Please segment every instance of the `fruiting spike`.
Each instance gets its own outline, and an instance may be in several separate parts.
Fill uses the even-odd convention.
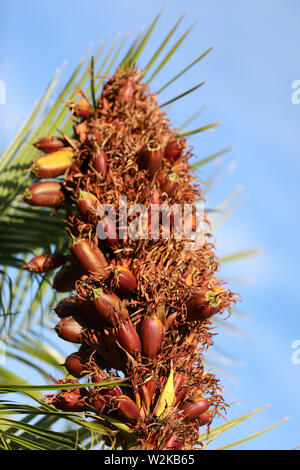
[[[31,172],[38,178],[54,178],[58,176],[63,174],[67,168],[71,166],[75,158],[74,150],[63,149],[52,153],[48,153],[37,158],[31,167]]]
[[[22,266],[22,268],[36,273],[42,273],[54,270],[60,266],[64,263],[66,259],[64,255],[56,254],[47,254],[43,255],[39,255],[32,258],[27,264]]]
[[[50,182],[41,182],[35,183],[25,190],[23,197],[23,200],[29,204],[35,206],[39,206],[56,207],[60,206],[65,199],[65,196],[63,190],[63,186],[57,182],[52,181]]]
[[[43,152],[32,165],[32,171],[39,179],[61,175],[58,181],[42,181],[25,190],[24,200],[30,204],[63,208],[58,213],[72,241],[65,258],[47,260],[41,255],[32,259],[24,268],[37,272],[45,272],[62,264],[54,278],[54,288],[60,292],[74,291],[55,307],[59,324],[54,328],[62,339],[82,346],[65,359],[65,369],[74,377],[56,382],[69,388],[50,397],[48,402],[62,410],[94,413],[95,419],[121,420],[120,429],[106,433],[104,444],[116,448],[133,446],[140,450],[177,450],[202,448],[204,443],[199,442],[199,426],[209,425],[212,419],[226,409],[221,386],[214,373],[205,367],[205,352],[213,343],[214,333],[210,323],[197,324],[218,311],[231,310],[231,305],[238,297],[228,290],[220,289],[213,240],[194,250],[185,247],[190,232],[196,228],[195,209],[204,196],[202,189],[196,181],[190,160],[194,153],[183,134],[179,134],[144,81],[145,71],[136,69],[130,57],[127,66],[120,66],[104,83],[98,96],[94,81],[95,64],[92,57],[90,66],[91,104],[82,91],[72,90],[79,98],[66,101],[73,121],[67,134],[56,137],[43,137],[34,145]],[[78,382],[85,374],[87,384],[81,389]],[[192,209],[187,219],[185,205]],[[183,238],[179,234],[181,226],[185,229]],[[130,435],[134,437],[134,443],[126,439]],[[205,224],[210,225],[204,213]]]
[[[142,344],[143,354],[150,359],[155,359],[157,355],[161,348],[164,337],[165,330],[162,321],[158,317],[154,316],[145,318],[142,324],[141,329],[141,340]]]

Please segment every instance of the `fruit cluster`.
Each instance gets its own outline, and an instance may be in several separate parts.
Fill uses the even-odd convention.
[[[166,116],[142,81],[142,72],[138,70],[126,71],[120,67],[105,84],[97,102],[93,107],[83,93],[79,91],[80,100],[68,104],[74,124],[73,136],[43,137],[34,145],[44,153],[32,165],[31,172],[38,180],[25,191],[24,200],[32,205],[49,206],[62,211],[70,241],[70,253],[38,255],[23,268],[39,273],[60,268],[53,279],[53,288],[60,293],[69,293],[54,309],[60,320],[55,330],[62,339],[80,345],[80,349],[66,358],[65,365],[72,378],[89,380],[91,387],[66,390],[46,398],[60,410],[94,412],[96,419],[102,420],[104,415],[117,418],[128,425],[136,435],[136,449],[180,449],[197,447],[199,426],[208,425],[226,406],[221,395],[222,388],[214,375],[204,369],[203,359],[205,351],[212,343],[214,333],[210,316],[229,310],[237,298],[216,279],[217,265],[207,219],[204,245],[196,250],[186,250],[186,237],[176,239],[174,221],[168,239],[164,234],[160,217],[157,225],[159,236],[137,238],[131,235],[122,218],[120,197],[126,196],[128,219],[137,228],[141,223],[136,214],[129,211],[130,205],[141,204],[148,212],[159,204],[184,206],[188,204],[195,206],[202,198],[200,188],[195,182],[189,162],[192,153],[185,140],[177,136]],[[101,382],[124,377],[128,379],[125,386],[101,386]],[[117,229],[110,216],[98,211],[105,204],[112,206],[116,215]],[[188,222],[190,229],[195,230],[196,222],[194,212]],[[146,233],[153,216],[152,212],[146,224]],[[69,377],[62,383],[78,383]],[[106,235],[100,239],[97,235],[99,230]]]

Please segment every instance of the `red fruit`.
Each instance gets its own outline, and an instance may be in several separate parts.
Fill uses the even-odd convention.
[[[206,320],[215,314],[220,310],[220,303],[221,301],[219,295],[223,290],[219,288],[214,288],[213,290],[209,291],[205,294],[200,293],[188,300],[187,305],[187,321],[204,321]]]
[[[116,266],[115,271],[115,273],[117,281],[117,285],[120,290],[126,293],[127,292],[131,292],[137,289],[137,281],[135,277],[129,269],[123,266]]]
[[[183,450],[185,449],[183,445],[182,441],[175,433],[173,436],[168,439],[167,440],[164,445],[163,449],[166,450]]]
[[[172,161],[176,160],[182,155],[183,151],[183,147],[182,142],[179,141],[175,139],[171,139],[173,140],[170,140],[165,149],[164,154],[165,158]]]
[[[105,409],[107,404],[105,398],[99,394],[98,393],[96,400],[95,398],[92,402],[92,405],[95,410],[97,414],[101,414],[103,413]]]
[[[68,389],[63,391],[58,395],[62,395],[66,392],[72,392],[78,395],[82,396],[86,396],[87,394],[87,390],[83,388],[70,388]],[[78,384],[80,383],[76,380],[68,378],[64,378],[66,379],[60,379],[58,380],[54,379],[55,382],[59,385],[73,385]]]
[[[57,395],[55,400],[52,404],[58,409],[64,411],[80,412],[86,410],[87,406],[84,399],[82,399],[81,395],[73,391],[65,391]]]
[[[184,374],[180,373],[178,375],[177,373],[174,379],[174,389],[176,395],[179,391],[183,383],[184,379]]]
[[[97,368],[97,371],[93,372],[92,376],[91,374],[91,379],[93,383],[102,382],[100,381],[107,380],[109,377],[109,375],[103,370],[99,368]]]
[[[103,150],[97,150],[94,155],[91,163],[94,169],[104,177],[106,176],[108,165],[108,158],[106,154]]]
[[[65,199],[65,196],[63,190],[63,186],[57,182],[52,181],[50,182],[41,182],[35,183],[25,190],[23,197],[23,200],[29,204],[35,206],[43,206],[56,207],[60,206]]]
[[[158,143],[154,141],[149,141],[148,144],[143,147],[140,152],[138,158],[138,164],[140,169],[144,170],[148,170],[151,176],[157,171],[161,168],[163,151]]]
[[[91,274],[97,274],[104,279],[108,276],[109,272],[104,268],[107,268],[107,262],[105,257],[101,251],[98,247],[93,247],[90,242],[86,239],[75,239],[71,249],[75,257],[86,271]]]
[[[67,297],[65,298],[60,300],[56,307],[54,309],[55,313],[61,318],[72,315],[78,315],[80,311],[78,303],[76,301],[75,297]]]
[[[209,425],[211,423],[212,419],[211,413],[208,411],[206,411],[199,416],[197,421],[198,421],[199,426]]]
[[[175,398],[173,402],[173,407],[175,407],[180,403],[181,403],[184,398],[186,395],[187,391],[187,387],[185,383],[184,382],[185,377],[184,374],[180,373],[175,375],[174,382]]]
[[[111,292],[105,291],[102,289],[94,289],[93,292],[94,295],[93,304],[95,308],[100,315],[102,319],[112,325],[114,324],[114,320],[118,319],[124,319],[128,317],[128,313],[126,308],[123,305],[121,301],[118,296]]]
[[[185,387],[184,387],[180,389],[178,393],[177,393],[173,403],[173,407],[175,407],[180,403],[182,402],[187,392],[187,388]]]
[[[123,347],[129,354],[134,355],[138,353],[141,353],[141,344],[140,339],[135,329],[129,322],[125,321],[125,322],[121,323],[118,329],[117,334],[117,338],[119,342]]]
[[[67,369],[68,373],[77,378],[78,378],[82,377],[88,373],[87,368],[87,364],[88,358],[86,353],[81,351],[79,351],[69,355],[66,359],[64,365]]]
[[[55,152],[64,148],[64,144],[62,140],[55,137],[49,136],[47,136],[40,139],[36,142],[33,145],[39,150],[45,153],[48,153]]]
[[[54,270],[60,266],[65,262],[65,256],[60,254],[46,254],[44,255],[39,255],[32,258],[26,265],[22,266],[22,269],[26,269],[32,272],[39,273],[47,272]]]
[[[151,402],[156,390],[157,384],[155,380],[154,379],[150,379],[146,384],[149,395],[150,401]]]
[[[173,407],[175,407],[180,403],[181,403],[185,396],[187,392],[187,387],[184,383],[184,374],[180,373],[175,376],[174,382],[175,398],[173,402]]]
[[[59,292],[69,292],[73,290],[75,286],[75,282],[80,279],[84,272],[80,267],[69,264],[65,265],[58,271],[53,280],[53,288]]]
[[[109,387],[109,386],[106,387],[96,386],[99,387],[99,392],[102,396],[109,397],[114,397],[122,395],[122,392],[118,386],[113,387]],[[106,372],[99,368],[98,367],[97,371],[92,374],[91,379],[93,383],[101,382],[105,380],[109,380],[109,376]]]
[[[161,348],[164,337],[165,329],[163,323],[158,317],[154,316],[145,318],[142,324],[141,329],[141,340],[142,344],[143,354],[150,359],[155,359]]]
[[[94,194],[80,190],[79,196],[77,200],[77,206],[79,210],[85,221],[95,223],[97,222],[97,210],[100,206],[100,202]]]
[[[73,108],[74,108],[74,112],[77,117],[89,117],[93,112],[93,110],[90,104],[85,98],[74,103]]]
[[[59,337],[69,342],[81,344],[83,340],[83,335],[82,337],[83,332],[87,329],[87,325],[80,317],[76,316],[69,316],[61,319],[61,321],[54,327]]]
[[[146,413],[149,413],[150,409],[151,401],[148,389],[146,384],[145,384],[141,386],[140,385],[139,390],[140,394],[142,398],[142,402],[145,409]]]
[[[117,413],[120,419],[125,421],[126,422],[136,422],[138,419],[140,414],[137,405],[129,397],[125,395],[121,395],[115,399],[118,409]]]
[[[194,401],[190,401],[185,404],[182,409],[183,410],[186,417],[186,418],[191,419],[197,418],[203,413],[207,411],[210,405],[210,403],[207,399],[203,398],[201,398]]]
[[[105,323],[99,314],[99,313],[93,304],[92,300],[90,299],[89,299],[85,301],[78,301],[79,311],[80,316],[86,320],[91,326],[99,331],[102,331],[105,326]]]
[[[162,193],[165,193],[169,196],[173,195],[177,188],[179,180],[179,175],[175,172],[170,172],[167,170],[163,170],[159,171],[157,176],[160,186]]]
[[[31,167],[31,172],[38,178],[53,178],[58,176],[64,174],[65,170],[71,166],[75,158],[74,150],[67,148],[61,150],[43,155],[37,158]]]

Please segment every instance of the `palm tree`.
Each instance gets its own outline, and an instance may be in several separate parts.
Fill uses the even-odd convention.
[[[49,327],[53,325],[54,314],[49,308],[57,303],[62,297],[52,291],[53,273],[47,272],[41,276],[19,269],[33,257],[43,253],[64,253],[69,243],[61,214],[46,207],[27,206],[21,197],[30,180],[30,174],[25,171],[39,155],[39,150],[33,148],[32,143],[59,130],[60,134],[71,137],[73,124],[64,101],[73,102],[78,90],[82,90],[89,101],[94,103],[103,86],[104,79],[120,64],[130,70],[141,59],[142,53],[160,17],[160,12],[148,29],[139,33],[123,57],[123,50],[128,39],[117,37],[108,48],[103,41],[90,58],[90,52],[82,59],[67,83],[57,95],[51,105],[61,70],[57,72],[27,121],[0,158],[0,217],[2,229],[0,235],[1,292],[0,296],[1,318],[1,342],[7,363],[0,367],[0,390],[2,397],[0,404],[0,449],[53,450],[57,449],[132,448],[136,446],[136,436],[132,428],[112,415],[75,412],[71,410],[61,410],[44,400],[44,391],[63,391],[87,387],[88,383],[53,383],[49,374],[68,375],[64,364],[66,353],[55,340]],[[148,86],[170,59],[186,38],[192,27],[188,28],[170,48],[169,44],[182,21],[183,15],[166,36],[143,69],[143,79]],[[217,437],[265,408],[261,408],[199,434],[199,441],[203,450]],[[238,206],[237,194],[234,190],[216,209],[210,211],[210,219],[217,226],[225,222]],[[213,123],[190,130],[186,130],[198,114],[196,113],[184,123],[177,125],[176,133],[182,138],[214,128],[219,123]],[[159,95],[206,56],[213,49],[210,48],[181,70],[157,91]],[[195,172],[212,161],[216,161],[231,148],[227,148],[196,161],[193,165]],[[159,105],[164,109],[201,87],[201,83]],[[227,262],[256,254],[258,250],[246,250],[242,252],[230,254],[217,262]],[[121,384],[126,386],[127,377],[120,377],[113,380],[101,380],[101,386],[112,388]],[[228,448],[254,438],[280,423],[275,423],[264,430],[223,447]],[[39,377],[40,385],[32,384],[19,370],[27,376]],[[206,192],[212,187],[212,179],[202,182]],[[174,394],[174,389],[164,387],[162,394]],[[212,367],[221,367],[216,363],[211,363]]]

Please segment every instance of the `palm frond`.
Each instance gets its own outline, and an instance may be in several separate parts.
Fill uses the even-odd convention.
[[[257,256],[261,254],[261,250],[260,248],[256,248],[256,249],[245,250],[229,254],[222,257],[218,258],[217,262],[221,264],[236,261],[247,258]]]
[[[233,428],[257,414],[262,412],[268,405],[259,408],[238,418],[233,419],[227,422],[212,429],[210,429],[208,433],[204,433],[200,434],[199,439],[200,442],[206,442],[204,449],[213,441],[222,434],[229,431]],[[271,430],[289,418],[287,417],[258,432],[238,441],[233,442],[227,445],[218,448],[215,450],[223,450],[231,448],[243,443],[249,440],[260,436],[266,432]]]
[[[185,12],[179,19],[174,26],[170,31],[161,44],[155,52],[152,57],[148,63],[145,67],[143,73],[144,76],[155,62],[164,49],[167,44],[179,26],[186,14]]]
[[[174,54],[186,38],[193,28],[195,26],[196,22],[195,22],[187,29],[183,35],[179,38],[166,55],[151,75],[149,79],[146,82],[146,84],[150,84],[151,82],[154,78],[163,68],[169,61]]]
[[[159,89],[157,93],[159,94],[163,91],[175,81],[179,78],[189,70],[201,60],[210,52],[212,51],[213,47],[211,47],[208,49],[203,53],[195,60],[181,71],[177,74],[171,79],[163,86]]]
[[[160,105],[162,107],[163,107],[167,106],[176,101],[193,92],[206,83],[204,82],[202,82],[200,83],[188,90],[182,93],[181,93],[173,98],[167,101]]]

